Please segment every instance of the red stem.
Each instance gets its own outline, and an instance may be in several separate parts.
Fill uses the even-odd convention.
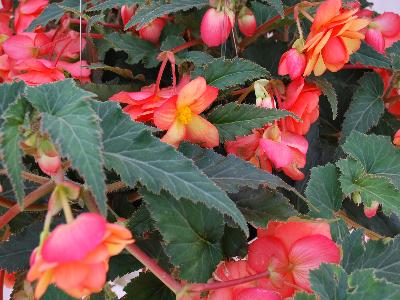
[[[105,27],[117,29],[123,29],[123,26],[118,24],[108,23],[101,22],[99,23]],[[70,19],[70,22],[73,24],[80,24],[81,20],[79,19]],[[87,21],[86,20],[82,20],[82,25],[87,25]]]
[[[24,207],[28,207],[36,201],[45,195],[49,193],[54,189],[55,185],[54,181],[50,181],[45,184],[41,186],[29,194],[24,198]],[[21,212],[21,207],[17,204],[16,204],[9,208],[7,212],[0,217],[0,229],[4,227],[7,224]]]
[[[1,270],[0,273],[0,300],[3,300],[3,290],[4,282],[5,274],[5,270]]]
[[[95,39],[103,39],[104,37],[104,35],[100,34],[86,33],[82,33],[82,36],[85,37],[89,37]]]
[[[182,287],[179,282],[178,282],[169,274],[158,265],[155,260],[151,258],[139,248],[134,244],[126,246],[127,251],[129,252],[137,259],[147,268],[159,279],[171,290],[176,294],[182,289]]]
[[[193,40],[185,43],[172,49],[171,52],[173,52],[175,54],[181,51],[196,45],[200,45],[203,44],[203,41],[199,39],[197,40]]]
[[[167,56],[165,56],[160,67],[160,68],[157,78],[156,85],[156,89],[155,93],[157,94],[157,93],[160,89],[160,84],[162,77],[164,71],[167,63],[168,61],[168,60]]]
[[[270,275],[269,271],[265,271],[265,272],[245,277],[237,279],[227,281],[217,282],[201,284],[190,284],[188,287],[188,291],[193,292],[205,292],[207,291],[230,287],[246,283],[269,276]]]
[[[274,24],[276,22],[281,19],[280,15],[277,16],[267,21],[258,27],[254,35],[250,37],[244,38],[240,44],[239,43],[239,48],[241,51],[254,42],[262,35],[269,31],[270,30],[270,26]],[[286,9],[285,8],[284,15],[285,17],[290,14],[294,11],[295,6],[293,6]]]

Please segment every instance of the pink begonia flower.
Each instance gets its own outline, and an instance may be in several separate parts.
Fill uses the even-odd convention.
[[[365,35],[365,41],[378,52],[385,53],[385,49],[389,47],[394,43],[400,40],[400,15],[390,12],[386,12],[373,19],[369,25]]]
[[[289,75],[292,80],[294,80],[302,76],[304,72],[307,63],[307,59],[305,55],[305,54],[298,52],[298,50],[294,48],[292,48],[283,54],[281,58],[279,63],[278,74],[281,75]]]
[[[157,127],[162,130],[167,130],[167,132],[161,140],[175,147],[179,146],[180,142],[185,140],[190,142],[199,144],[204,147],[208,148],[212,148],[219,145],[219,134],[217,128],[212,124],[202,117],[199,114],[209,107],[216,99],[218,95],[218,89],[207,85],[206,80],[202,77],[198,77],[187,84],[182,88],[178,95],[170,99],[157,109],[154,113],[154,122]]]
[[[153,121],[154,111],[166,102],[170,98],[177,95],[182,88],[190,81],[190,75],[184,75],[174,90],[173,86],[161,89],[157,92],[156,84],[151,84],[153,85],[143,87],[140,92],[120,92],[110,97],[110,100],[118,102],[124,104],[128,104],[123,109],[123,111],[130,115],[133,120],[142,122]]]
[[[379,202],[373,200],[370,206],[365,205],[364,208],[364,213],[367,218],[371,218],[375,216],[376,216],[379,206]]]
[[[340,250],[338,246],[332,241],[328,223],[320,222],[296,221],[298,222],[270,222],[267,226],[267,230],[261,230],[256,240],[250,244],[249,249],[248,260],[250,267],[259,273],[268,270],[271,272],[270,279],[262,279],[262,281],[269,281],[271,286],[273,286],[275,291],[281,291],[282,297],[288,297],[294,294],[296,285],[300,289],[312,293],[309,278],[309,274],[310,270],[317,269],[321,263],[339,263],[341,258]],[[287,294],[292,287],[291,295]]]
[[[17,61],[20,60],[24,60],[34,58],[38,58],[45,55],[49,53],[51,40],[46,34],[42,33],[23,33],[16,35],[12,36],[6,40],[3,44],[3,49],[6,54],[12,59]]]
[[[92,81],[90,80],[91,70],[87,67],[89,67],[89,64],[84,60],[80,61],[78,61],[74,63],[70,63],[65,61],[59,61],[56,65],[71,74],[72,78],[77,79],[81,81],[81,83],[88,83]]]
[[[319,88],[314,84],[306,83],[303,77],[300,77],[289,84],[286,90],[286,99],[282,103],[281,109],[287,110],[298,116],[302,121],[302,123],[290,117],[285,117],[285,128],[294,133],[301,135],[307,134],[311,125],[319,118],[319,99],[321,92]]]
[[[225,11],[223,10],[219,11],[214,8],[209,8],[205,14],[202,19],[200,30],[202,39],[205,44],[210,47],[218,46],[222,44],[227,40],[235,22],[234,14],[230,12],[230,10]]]
[[[226,151],[231,154],[234,154],[271,173],[273,167],[278,170],[282,170],[285,174],[295,180],[302,180],[305,175],[298,169],[304,167],[306,162],[306,155],[308,148],[308,142],[303,136],[292,133],[288,131],[281,131],[277,125],[268,126],[263,130],[255,130],[252,135],[245,137],[239,137],[234,141],[229,141],[225,143]]]
[[[57,81],[65,79],[63,72],[58,68],[50,61],[43,59],[29,59],[27,60],[23,60],[18,63],[12,69],[18,73],[14,75],[13,74],[13,78],[23,80],[26,84],[31,85],[38,85]]]
[[[81,40],[78,32],[70,30],[66,32],[58,33],[54,38],[55,32],[47,33],[55,41],[54,46],[54,53],[61,59],[66,59],[66,60],[79,58],[80,50],[86,48],[86,40],[84,39]]]
[[[238,20],[238,25],[239,29],[243,35],[248,36],[248,37],[253,36],[257,28],[257,26],[256,19],[254,14],[248,7],[244,6],[243,6],[239,13]]]
[[[107,223],[105,219],[101,216],[93,213],[82,213],[71,223],[57,226],[44,241],[41,249],[36,248],[33,252],[31,258],[31,266],[27,276],[28,281],[38,281],[36,287],[35,294],[35,298],[39,298],[43,295],[50,284],[54,284],[72,297],[79,298],[101,291],[106,281],[106,274],[110,257],[118,254],[123,250],[125,246],[134,242],[130,231],[120,225]]]
[[[32,21],[36,19],[42,12],[46,8],[49,3],[49,0],[20,0],[17,8],[15,12],[14,27],[17,33],[22,33],[28,28]]]

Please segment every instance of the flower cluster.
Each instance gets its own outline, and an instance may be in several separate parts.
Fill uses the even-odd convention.
[[[13,11],[12,5],[5,1],[0,12],[0,82],[9,82],[17,80],[22,80],[29,85],[35,85],[52,82],[64,79],[66,73],[73,78],[86,82],[90,81],[90,70],[87,68],[88,62],[79,60],[81,48],[85,48],[85,40],[81,40],[79,33],[70,29],[70,19],[67,14],[63,17],[58,28],[47,30],[41,27],[37,27],[33,32],[24,32],[49,4],[47,0],[28,0],[26,1],[20,1],[16,9]],[[13,26],[10,24],[13,19]]]
[[[341,258],[340,248],[332,241],[329,224],[321,221],[313,221],[298,220],[286,222],[269,222],[266,228],[258,228],[257,237],[249,246],[249,251],[247,260],[224,262],[220,263],[214,273],[214,280],[220,282],[247,277],[253,275],[268,272],[266,277],[231,287],[223,288],[210,292],[208,299],[213,300],[261,299],[274,300],[285,299],[291,297],[298,291],[312,292],[310,285],[309,274],[310,270],[317,269],[321,263],[339,263]]]

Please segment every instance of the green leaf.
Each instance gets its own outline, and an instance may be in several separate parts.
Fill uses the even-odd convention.
[[[21,208],[23,208],[23,202],[25,194],[24,189],[24,182],[22,176],[22,172],[24,167],[22,159],[23,153],[20,147],[20,143],[22,140],[22,134],[20,130],[20,126],[23,125],[27,113],[29,108],[25,99],[19,98],[16,102],[12,103],[4,113],[2,117],[5,120],[1,127],[2,137],[0,144],[3,157],[4,164],[7,170],[7,174],[11,182],[18,203]]]
[[[234,140],[238,136],[243,136],[251,133],[253,129],[262,127],[267,123],[289,116],[292,116],[296,118],[293,114],[285,110],[267,109],[248,104],[237,104],[233,102],[223,106],[219,106],[210,113],[207,117],[208,120],[216,126],[219,132],[221,142],[228,140]]]
[[[295,295],[294,300],[315,300],[317,299],[315,295],[308,294],[304,292],[297,292]]]
[[[138,89],[139,88],[132,84],[114,85],[116,84],[104,84],[89,83],[85,84],[79,86],[85,90],[93,93],[97,95],[98,99],[102,101],[106,101],[113,95],[117,93],[122,91],[131,92],[137,91]]]
[[[268,71],[264,68],[257,64],[249,60],[238,58],[231,59],[217,58],[204,66],[204,69],[198,69],[198,75],[204,76],[208,84],[216,87],[222,90],[236,85],[243,84],[248,81],[263,77],[264,78],[270,76]]]
[[[167,51],[172,50],[172,49],[185,43],[185,39],[181,36],[171,35],[169,36],[167,36],[165,40],[162,43],[160,47],[160,50],[163,51]],[[185,48],[186,52],[188,51]]]
[[[269,221],[280,220],[285,221],[290,217],[295,216],[299,214],[290,203],[289,200],[280,193],[266,188],[259,188],[258,190],[250,189],[243,189],[238,193],[229,195],[233,201],[234,201],[245,216],[247,221],[256,227],[265,227]]]
[[[46,293],[39,299],[46,300],[73,300],[76,299],[66,294],[55,286],[53,285],[51,285],[47,288]]]
[[[391,300],[396,300],[400,299],[400,286],[390,283],[380,279],[375,278],[374,274],[374,270],[369,269],[353,272],[349,277],[349,286],[353,290],[347,294],[347,300],[374,300],[378,299]]]
[[[276,16],[277,14],[276,10],[271,7],[272,6],[265,5],[259,2],[255,1],[251,1],[250,4],[251,4],[251,8],[255,16],[256,20],[258,26],[262,24]]]
[[[362,134],[354,131],[348,138],[343,146],[342,145],[344,152],[360,162],[368,174],[382,176],[388,178],[399,191],[400,189],[400,150],[393,145],[390,138],[386,136],[368,135]]]
[[[374,273],[378,278],[382,278],[388,281],[396,284],[400,284],[400,238],[399,236],[387,242],[380,240],[375,241],[371,240],[364,245],[362,243],[363,236],[360,230],[352,233],[346,240],[343,246],[343,251],[344,255],[342,263],[348,274],[357,270],[370,268],[374,268]]]
[[[310,270],[310,279],[312,290],[316,292],[320,297],[321,300],[346,300],[346,296],[348,287],[347,280],[347,274],[340,266],[332,264],[321,264],[318,270]]]
[[[248,232],[247,226],[243,216],[228,196],[194,166],[192,161],[186,158],[172,147],[162,142],[151,134],[147,127],[140,123],[133,122],[130,117],[122,112],[118,104],[111,102],[101,103],[93,101],[93,106],[100,116],[103,133],[103,141],[105,164],[107,169],[114,169],[128,186],[135,187],[137,182],[143,183],[150,192],[158,193],[163,189],[168,190],[175,198],[186,198],[196,202],[201,202],[232,218],[244,231]]]
[[[271,7],[272,6],[281,16],[282,17],[284,17],[284,10],[283,5],[281,0],[261,0],[263,1],[267,1]]]
[[[176,298],[175,294],[156,277],[150,272],[142,273],[137,277],[132,280],[124,289],[127,294],[127,299],[144,300],[175,300]]]
[[[324,78],[317,77],[313,79],[313,81],[326,97],[330,105],[332,110],[333,120],[335,120],[337,116],[338,110],[338,102],[337,95],[335,89],[331,83],[326,79]]]
[[[125,26],[125,31],[136,24],[136,30],[139,30],[146,25],[156,18],[161,17],[165,15],[179,11],[185,11],[189,10],[193,8],[200,8],[209,4],[209,0],[172,0],[168,1],[163,0],[159,1],[153,1],[144,5],[140,6],[137,12]]]
[[[107,0],[88,8],[90,9],[87,9],[88,12],[97,11],[102,11],[106,9],[110,9],[115,7],[119,7],[120,8],[124,5],[144,4],[145,2],[146,4],[146,0]]]
[[[362,42],[361,47],[356,53],[352,54],[350,58],[350,62],[354,64],[359,63],[365,66],[375,67],[382,68],[390,69],[391,67],[389,59],[383,55],[377,52],[371,47],[364,42]]]
[[[386,52],[389,58],[391,59],[392,63],[392,68],[397,71],[400,70],[400,41],[395,42],[390,48],[386,49]]]
[[[186,199],[177,200],[167,193],[163,192],[158,196],[143,189],[141,192],[150,212],[158,227],[166,244],[165,250],[171,259],[172,263],[180,268],[180,274],[183,279],[190,281],[204,282],[211,277],[211,275],[217,265],[222,259],[221,239],[224,232],[224,221],[222,216],[215,210],[209,209],[204,205],[200,203],[195,204]]]
[[[73,168],[77,169],[84,179],[86,184],[91,190],[102,213],[106,213],[105,177],[103,171],[101,149],[101,133],[98,123],[97,116],[91,108],[88,100],[95,95],[77,87],[73,80],[64,80],[59,82],[32,87],[27,87],[27,98],[32,104],[41,114],[41,132],[48,132],[53,142],[57,145],[63,156],[71,160]]]
[[[360,162],[359,162],[350,158],[341,160],[337,164],[341,171],[340,180],[343,192],[349,196],[355,192],[359,192],[361,196],[362,202],[369,206],[372,204],[372,201],[377,201],[382,204],[383,210],[387,213],[395,213],[400,216],[400,194],[389,180],[388,178],[367,174],[363,168]]]
[[[342,126],[343,135],[347,137],[353,130],[365,133],[369,131],[370,128],[377,125],[384,112],[384,103],[382,98],[384,93],[384,89],[383,82],[380,76],[374,72],[364,75],[359,81],[359,86],[353,96],[353,100],[350,105],[345,115],[345,119]]]
[[[29,262],[32,251],[38,246],[39,242],[39,237],[43,227],[43,223],[35,223],[29,226],[28,226],[22,231],[17,234],[11,236],[9,240],[4,242],[0,242],[0,268],[6,270],[10,273],[20,270],[25,270],[29,268]]]
[[[152,61],[159,51],[153,44],[138,37],[130,35],[130,33],[126,34],[120,34],[115,32],[110,34],[106,35],[105,39],[110,42],[115,50],[121,50],[127,53],[128,57],[127,62],[130,64],[134,64],[138,63],[143,60],[145,62],[147,61],[151,63],[151,66],[157,66],[158,64],[158,60],[154,65]]]
[[[154,221],[152,220],[149,212],[145,205],[141,205],[140,207],[127,222],[127,226],[133,233],[135,237],[140,236],[142,236],[144,233],[152,231],[154,227]]]
[[[279,177],[257,168],[250,163],[239,158],[233,155],[229,155],[226,157],[218,154],[212,150],[199,147],[199,146],[188,143],[182,143],[179,149],[185,156],[193,160],[197,167],[211,179],[221,188],[230,193],[238,192],[240,187],[248,186],[257,189],[260,185],[265,184],[274,189],[278,187],[288,188],[287,184]]]
[[[229,259],[233,257],[245,257],[247,253],[248,245],[246,237],[240,229],[236,227],[232,227],[226,224],[225,226],[224,234],[221,241],[222,245],[223,253],[225,258]]]
[[[182,63],[187,61],[191,62],[196,66],[202,66],[211,62],[214,58],[210,55],[204,52],[200,51],[187,51],[189,52],[180,53],[176,58],[177,64],[182,64]]]
[[[141,265],[131,254],[121,253],[121,254],[111,257],[109,263],[109,269],[107,273],[107,280],[111,280],[112,281],[119,277],[121,277],[136,270],[136,265],[138,270],[141,266]]]
[[[14,103],[17,99],[19,99],[24,90],[25,86],[25,84],[21,81],[19,82],[15,82],[11,84],[6,83],[0,84],[0,126],[3,124],[4,120],[3,116],[4,112],[8,109],[10,104]]]
[[[316,167],[311,170],[311,176],[306,189],[305,194],[308,199],[319,211],[319,213],[312,211],[310,212],[316,217],[326,218],[328,219],[334,217],[334,213],[340,209],[342,202],[342,193],[338,179],[338,173],[336,167],[332,164],[326,164],[328,165]]]

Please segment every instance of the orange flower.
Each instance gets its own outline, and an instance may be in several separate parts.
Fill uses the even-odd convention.
[[[32,282],[38,280],[35,292],[35,298],[39,298],[43,295],[50,284],[54,284],[71,296],[77,298],[81,298],[95,292],[100,292],[106,281],[106,273],[108,269],[109,258],[120,253],[125,246],[133,242],[132,236],[129,230],[119,225],[107,223],[102,216],[92,213],[85,213],[78,216],[72,223],[60,225],[53,231],[43,243],[41,248],[39,247],[34,250],[31,257],[31,267],[27,276],[27,280]]]
[[[199,115],[203,111],[210,106],[217,97],[218,93],[218,89],[207,85],[204,77],[199,77],[190,82],[182,88],[177,97],[171,98],[155,111],[154,116],[154,122],[157,127],[163,130],[169,130],[161,140],[171,145],[178,147],[181,141],[186,140],[195,143],[200,144],[205,147],[210,148],[215,147],[219,145],[219,136],[217,128]]]
[[[349,56],[360,48],[361,42],[364,38],[364,34],[359,32],[369,24],[369,20],[365,19],[361,19],[356,16],[358,9],[342,9],[342,0],[327,0],[322,3],[318,9],[309,34],[304,49],[306,53],[308,61],[306,68],[304,72],[304,76],[310,75],[313,71],[316,76],[322,75],[327,69],[333,72],[339,71],[349,60]]]

